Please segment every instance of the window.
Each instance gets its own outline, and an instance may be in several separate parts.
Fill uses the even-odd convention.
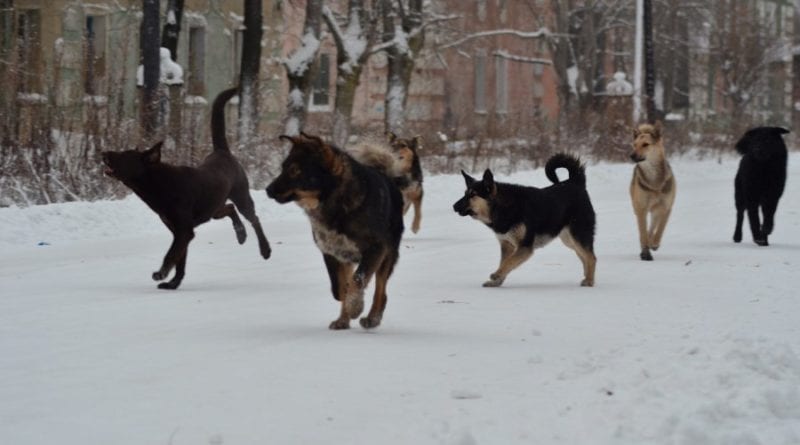
[[[330,104],[330,64],[331,58],[329,54],[322,53],[319,57],[319,66],[318,71],[313,81],[311,97],[311,109],[315,108],[320,111],[327,110]]]
[[[495,57],[495,64],[496,96],[496,104],[495,108],[497,113],[506,113],[508,109],[508,60],[504,57]]]
[[[474,111],[480,113],[486,113],[486,96],[485,92],[486,74],[486,55],[482,54],[474,56],[474,85],[475,89],[474,106]]]
[[[235,32],[234,53],[234,57],[233,66],[235,67],[234,76],[234,84],[238,85],[240,77],[241,69],[241,65],[243,46],[243,39],[244,29],[240,29]]]
[[[19,92],[35,92],[39,90],[40,57],[40,24],[41,22],[40,11],[36,10],[19,10],[17,18],[17,64],[20,69],[19,88]]]
[[[13,42],[13,27],[14,21],[13,8],[13,4],[12,0],[0,0],[0,56],[6,56],[12,48]]]
[[[102,89],[101,81],[106,77],[106,16],[101,16],[87,15],[85,25],[85,66],[84,91],[86,95],[97,95]]]
[[[479,21],[483,22],[486,18],[487,14],[487,0],[477,0],[477,14]]]
[[[189,95],[202,96],[205,92],[204,78],[205,70],[205,27],[189,27],[189,48],[188,71],[188,78],[187,91]]]

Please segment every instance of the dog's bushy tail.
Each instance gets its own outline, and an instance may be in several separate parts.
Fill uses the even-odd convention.
[[[376,142],[366,141],[347,147],[346,152],[360,163],[376,169],[390,177],[400,176],[398,170],[398,162],[390,147],[384,144]]]
[[[758,127],[748,130],[736,144],[736,151],[743,155],[750,153],[758,160],[766,160],[771,158],[786,151],[785,145],[781,135],[791,132],[783,127]]]
[[[238,88],[235,87],[230,89],[222,91],[215,99],[212,107],[211,124],[212,142],[214,151],[230,151],[226,136],[225,113],[225,105],[230,99],[238,93]]]
[[[569,181],[579,185],[585,188],[586,182],[585,167],[581,163],[578,157],[564,153],[560,153],[551,157],[547,162],[545,166],[545,173],[548,179],[555,184],[561,183],[555,171],[559,168],[564,168],[568,170],[569,174]]]

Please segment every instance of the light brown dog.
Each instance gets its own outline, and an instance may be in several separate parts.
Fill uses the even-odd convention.
[[[645,261],[653,261],[651,250],[658,250],[676,195],[676,183],[670,166],[666,158],[663,142],[661,121],[657,121],[654,125],[646,124],[639,125],[634,131],[633,151],[629,157],[636,163],[630,187],[630,192],[633,209],[637,219],[641,251],[640,258]],[[650,218],[648,228],[648,213]]]

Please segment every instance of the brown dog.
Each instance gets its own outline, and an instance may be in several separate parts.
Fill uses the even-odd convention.
[[[256,214],[249,190],[249,183],[244,170],[229,149],[225,133],[224,109],[226,102],[238,92],[235,88],[224,91],[218,95],[213,104],[211,122],[213,150],[198,167],[176,166],[161,162],[161,142],[146,151],[129,150],[118,152],[107,151],[102,153],[106,174],[122,182],[144,201],[157,214],[173,235],[173,241],[167,252],[159,269],[151,274],[154,281],[164,281],[174,268],[176,273],[171,280],[162,282],[158,285],[158,289],[177,289],[184,277],[188,245],[195,235],[194,228],[211,219],[231,218],[238,242],[245,243],[246,231],[238,215],[237,210],[251,223],[258,239],[261,256],[267,260],[271,254],[271,249]],[[234,204],[227,204],[228,199]]]
[[[632,160],[636,162],[630,187],[630,193],[633,207],[637,220],[641,250],[640,258],[645,261],[653,261],[651,250],[656,250],[660,247],[661,239],[671,212],[672,207],[676,194],[676,183],[670,166],[666,159],[663,143],[661,122],[657,121],[655,125],[643,124],[634,130],[633,151],[630,156]],[[650,218],[648,229],[648,213]]]

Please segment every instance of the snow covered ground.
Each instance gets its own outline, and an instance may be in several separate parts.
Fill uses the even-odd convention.
[[[478,222],[455,215],[450,206],[464,191],[460,175],[427,178],[422,231],[404,237],[400,262],[389,285],[389,302],[382,326],[376,330],[328,331],[339,309],[329,294],[326,274],[303,213],[293,205],[279,207],[260,191],[252,192],[274,252],[269,262],[259,258],[254,235],[240,247],[227,220],[201,225],[189,253],[186,279],[178,292],[158,291],[150,278],[171,239],[156,216],[133,196],[118,202],[73,203],[0,211],[0,444],[455,444],[800,444],[800,154],[791,155],[788,187],[779,207],[771,247],[755,247],[747,231],[741,246],[731,242],[734,223],[733,182],[737,159],[672,161],[678,183],[678,198],[662,247],[651,264],[639,260],[635,224],[627,192],[632,165],[601,164],[588,166],[589,188],[598,216],[596,288],[580,288],[581,266],[575,254],[556,241],[538,252],[497,290],[480,287],[500,258],[494,235]],[[541,186],[548,184],[542,170],[497,178]]]

